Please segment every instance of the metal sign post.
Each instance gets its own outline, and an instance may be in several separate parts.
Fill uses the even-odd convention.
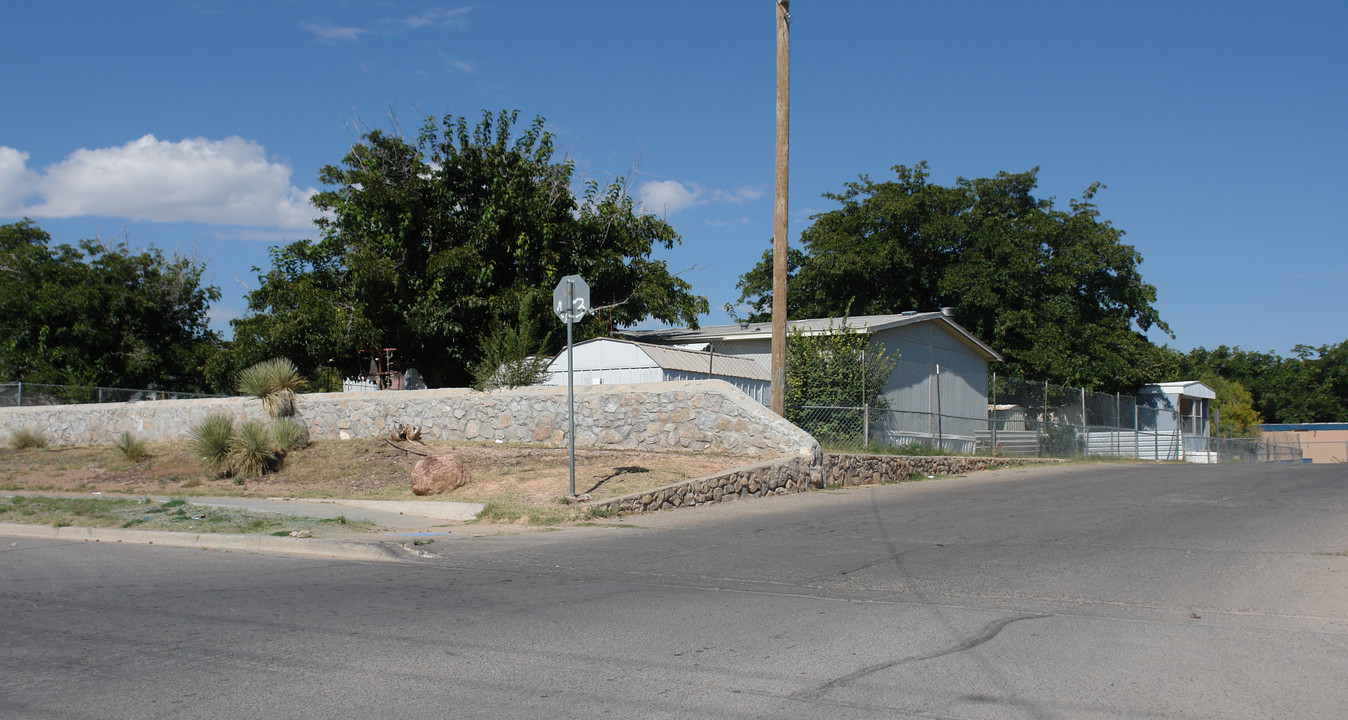
[[[575,496],[575,445],[574,400],[573,335],[573,323],[586,315],[590,307],[590,290],[588,284],[578,275],[570,275],[563,278],[554,290],[553,297],[554,310],[558,317],[567,324],[568,432],[570,453],[569,484],[571,498]]]

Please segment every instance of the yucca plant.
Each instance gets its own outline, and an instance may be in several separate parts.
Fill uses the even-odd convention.
[[[296,366],[288,358],[277,358],[257,363],[239,372],[236,379],[238,391],[243,394],[259,398],[268,414],[273,418],[292,417],[295,413],[295,392],[303,381]]]
[[[118,436],[114,442],[115,447],[122,453],[125,458],[133,462],[139,462],[149,456],[145,440],[137,438],[128,431]]]
[[[199,459],[208,471],[216,475],[228,474],[230,470],[229,457],[232,437],[234,433],[233,419],[229,415],[219,414],[212,414],[203,419],[190,433],[192,453]]]
[[[310,441],[310,437],[307,428],[301,423],[293,418],[287,417],[278,419],[271,428],[275,443],[280,449],[286,452],[307,447]]]
[[[44,448],[47,444],[46,438],[39,432],[31,428],[26,427],[14,431],[9,441],[9,446],[15,449]]]
[[[249,420],[240,425],[230,438],[228,456],[228,465],[234,474],[247,478],[256,477],[272,471],[279,467],[284,453],[276,444],[269,426],[264,422],[257,420]]]

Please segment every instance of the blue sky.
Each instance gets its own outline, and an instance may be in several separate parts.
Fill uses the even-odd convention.
[[[769,245],[772,230],[776,25],[769,0],[425,3],[190,1],[102,3],[52,1],[12,4],[0,29],[0,223],[30,216],[62,243],[97,236],[196,255],[225,295],[211,313],[219,329],[245,309],[243,296],[274,243],[315,236],[307,203],[322,165],[336,163],[366,127],[414,133],[425,117],[508,109],[544,117],[582,176],[602,181],[634,171],[632,190],[681,234],[684,243],[663,256],[714,308],[703,324],[727,322],[722,306],[738,297],[733,285]],[[1348,244],[1342,217],[1347,194],[1348,6],[1340,2],[1132,2],[918,3],[796,0],[792,8],[791,237],[833,204],[820,196],[863,174],[888,180],[892,165],[928,161],[937,183],[1039,167],[1040,191],[1063,207],[1096,180],[1107,185],[1095,202],[1143,256],[1142,276],[1159,289],[1158,307],[1177,337],[1152,336],[1179,349],[1225,344],[1289,354],[1294,344],[1324,345],[1348,340]]]

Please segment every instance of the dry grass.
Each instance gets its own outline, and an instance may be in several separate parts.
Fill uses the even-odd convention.
[[[105,494],[333,498],[396,500],[444,500],[488,503],[490,522],[552,523],[576,516],[575,508],[563,502],[569,491],[567,450],[490,444],[402,443],[419,452],[452,452],[458,455],[472,475],[472,483],[453,492],[428,498],[414,496],[410,489],[410,468],[421,458],[377,440],[319,441],[288,454],[284,465],[275,473],[245,480],[242,486],[202,471],[188,442],[148,444],[149,457],[135,464],[113,447],[56,447],[22,450],[0,449],[0,490],[15,492],[31,491],[100,492]],[[725,455],[596,450],[577,450],[576,491],[600,499],[645,490],[750,464],[755,458]]]
[[[180,498],[158,503],[147,498],[35,497],[0,498],[0,522],[44,524],[60,527],[134,528],[141,530],[171,531],[197,533],[257,533],[288,534],[293,531],[308,531],[312,536],[333,535],[375,531],[377,527],[373,523],[348,521],[344,518],[328,519],[308,518],[272,513],[193,505]]]

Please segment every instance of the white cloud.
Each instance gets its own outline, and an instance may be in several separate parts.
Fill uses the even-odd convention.
[[[662,215],[672,214],[684,209],[706,203],[702,197],[704,193],[701,187],[694,183],[685,184],[675,180],[649,181],[642,184],[637,192],[644,209]]]
[[[765,193],[765,186],[751,187],[753,186],[745,186],[729,191],[716,190],[712,192],[715,199],[719,201],[733,204],[737,204],[761,198]]]
[[[467,16],[473,7],[461,7],[453,8],[433,7],[419,13],[405,16],[379,19],[372,22],[370,27],[348,26],[339,26],[327,23],[311,22],[301,22],[300,26],[314,35],[324,44],[334,44],[340,41],[356,41],[362,35],[372,32],[388,37],[428,27],[464,27],[467,22]]]
[[[0,146],[0,215],[21,215],[25,199],[32,192],[33,174],[25,167],[29,154],[8,147]]]
[[[638,197],[648,211],[663,215],[673,214],[681,210],[711,202],[734,204],[739,204],[760,198],[765,192],[763,188],[746,186],[729,191],[714,189],[707,189],[696,183],[669,180],[665,181],[650,181],[642,184],[638,190]]]
[[[301,26],[316,36],[325,43],[334,44],[339,41],[353,41],[358,40],[360,35],[369,32],[365,29],[356,27],[343,27],[328,24],[301,22]]]
[[[740,226],[749,224],[750,220],[748,217],[742,217],[732,220],[716,219],[708,220],[706,224],[713,227],[721,227]]]
[[[22,167],[27,155],[0,146],[0,211],[37,217],[62,218],[91,215],[166,222],[181,221],[276,228],[308,228],[317,213],[308,202],[316,190],[296,188],[290,184],[291,167],[269,160],[262,145],[235,136],[216,141],[198,137],[170,143],[148,135],[119,147],[77,150],[62,161],[35,173]],[[13,199],[27,196],[36,197],[36,204],[14,206]],[[20,189],[10,188],[17,156]]]
[[[417,14],[400,18],[393,18],[381,21],[402,31],[414,30],[433,25],[451,25],[460,26],[464,24],[466,15],[471,11],[471,7],[461,7],[459,8],[431,8]]]

